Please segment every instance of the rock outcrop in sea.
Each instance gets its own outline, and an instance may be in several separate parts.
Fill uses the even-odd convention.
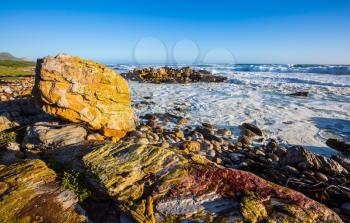
[[[113,137],[117,140],[125,136],[126,132],[134,129],[136,121],[130,105],[130,95],[127,81],[122,77],[109,68],[91,61],[83,60],[79,58],[64,54],[60,54],[55,57],[46,57],[37,61],[36,76],[34,91],[35,98],[42,109],[49,114],[73,122],[83,122],[91,129],[96,130],[100,130],[102,134],[108,137]]]
[[[136,68],[131,70],[127,73],[121,74],[126,78],[132,80],[141,82],[160,83],[183,83],[204,82],[222,82],[228,79],[222,76],[216,76],[205,70],[195,70],[188,67],[179,68],[165,67],[161,68],[146,68],[140,69]]]

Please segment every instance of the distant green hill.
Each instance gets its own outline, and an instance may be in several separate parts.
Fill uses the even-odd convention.
[[[3,52],[5,53],[0,53],[0,80],[5,78],[6,79],[16,79],[20,77],[31,76],[35,75],[34,74],[35,62],[26,60],[21,58],[18,58],[14,56],[9,53]]]
[[[7,52],[0,52],[0,60],[4,60],[19,61],[28,61],[28,60],[24,58],[20,58],[16,57],[11,54]]]

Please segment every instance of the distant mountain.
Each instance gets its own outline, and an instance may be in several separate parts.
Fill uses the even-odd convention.
[[[7,52],[0,52],[0,60],[4,60],[19,61],[29,61],[28,59],[24,58],[18,58]]]

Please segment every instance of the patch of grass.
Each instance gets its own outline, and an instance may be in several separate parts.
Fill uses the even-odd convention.
[[[5,77],[22,76],[33,76],[34,74],[35,66],[35,62],[25,61],[16,61],[4,60],[0,60],[0,76],[1,78]]]
[[[26,67],[31,66],[31,67],[35,66],[36,63],[31,61],[20,61],[4,60],[0,60],[0,66],[10,67],[17,68]]]
[[[79,172],[71,171],[67,171],[63,173],[63,174],[61,182],[62,186],[74,192],[78,198],[80,203],[81,202],[82,202],[91,195],[91,191],[88,190],[84,185],[82,181],[82,177],[80,173]]]

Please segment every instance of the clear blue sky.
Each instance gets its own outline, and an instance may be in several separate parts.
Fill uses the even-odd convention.
[[[60,52],[64,52],[103,62],[188,62],[230,62],[234,59],[235,63],[307,63],[350,64],[350,0],[246,0],[237,1],[231,0],[201,1],[179,0],[175,1],[101,0],[97,1],[79,0],[42,1],[42,0],[28,1],[0,0],[0,51],[10,52],[17,56],[33,59],[47,55],[54,55]]]

